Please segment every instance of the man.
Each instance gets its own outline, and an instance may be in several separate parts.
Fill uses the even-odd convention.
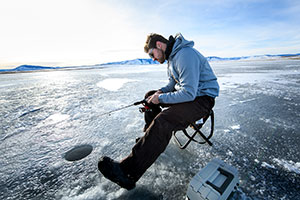
[[[147,38],[144,50],[152,59],[157,61],[162,64],[167,60],[168,64],[169,83],[164,87],[156,91],[151,91],[146,94],[147,102],[150,104],[151,110],[145,112],[145,121],[146,123],[144,128],[145,134],[136,144],[132,149],[131,154],[120,162],[117,162],[105,156],[101,158],[98,164],[98,168],[104,176],[124,188],[129,190],[134,188],[135,184],[144,173],[155,161],[158,157],[166,148],[173,133],[171,132],[185,128],[190,124],[209,114],[214,105],[214,99],[218,96],[219,90],[217,79],[212,70],[206,58],[193,48],[194,42],[185,40],[181,34],[178,34],[174,37],[170,35],[169,40],[158,34],[150,34]],[[160,106],[169,106],[161,112]]]

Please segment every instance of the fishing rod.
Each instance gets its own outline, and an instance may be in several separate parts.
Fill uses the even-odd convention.
[[[143,100],[135,102],[132,104],[118,108],[105,113],[100,114],[99,116],[108,115],[112,114],[111,113],[119,111],[130,107],[135,106],[142,104],[146,107],[147,105],[147,108],[148,108],[147,104],[148,106],[149,105],[146,99],[143,99]],[[143,111],[141,110],[140,110],[141,112]]]

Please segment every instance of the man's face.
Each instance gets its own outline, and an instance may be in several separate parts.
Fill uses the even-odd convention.
[[[163,64],[165,60],[165,54],[163,50],[161,49],[155,48],[153,48],[149,50],[148,53],[151,58],[155,61],[156,59],[159,63]]]

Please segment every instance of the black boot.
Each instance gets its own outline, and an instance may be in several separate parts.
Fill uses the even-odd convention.
[[[115,161],[112,159],[108,157],[104,156],[105,157],[101,157],[98,163],[98,168],[99,170],[104,176],[105,177],[113,182],[114,182],[123,188],[130,190],[134,188],[135,186],[135,181],[123,172],[120,166],[120,163]]]

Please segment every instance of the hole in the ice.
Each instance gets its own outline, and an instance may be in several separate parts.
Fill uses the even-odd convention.
[[[64,158],[68,161],[75,161],[80,160],[84,158],[90,154],[92,152],[93,148],[91,145],[86,144],[84,145],[77,146],[65,153]]]

